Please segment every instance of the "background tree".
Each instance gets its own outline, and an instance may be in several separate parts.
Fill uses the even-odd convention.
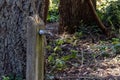
[[[59,10],[60,14],[60,28],[59,30],[63,32],[64,31],[70,33],[74,33],[75,31],[76,26],[78,26],[82,23],[80,22],[88,23],[92,22],[94,19],[93,14],[88,4],[87,5],[87,0],[60,0]],[[92,0],[93,5],[96,10],[96,0]]]
[[[0,77],[5,76],[12,76],[13,78],[13,80],[16,80],[15,77],[20,78],[25,78],[26,62],[26,30],[27,25],[29,25],[33,23],[29,23],[28,24],[29,20],[28,18],[33,16],[34,15],[38,15],[38,11],[40,16],[40,17],[44,18],[43,14],[44,10],[43,8],[44,8],[42,4],[43,4],[43,0],[0,0]],[[1,80],[1,77],[0,79]]]
[[[44,0],[43,4],[42,2],[42,7],[44,7],[40,9],[44,10],[42,12],[43,17],[42,15],[44,23],[46,24],[47,20],[48,12],[49,8],[50,0]],[[40,11],[39,13],[41,13]],[[41,15],[40,14],[40,16],[41,16]]]

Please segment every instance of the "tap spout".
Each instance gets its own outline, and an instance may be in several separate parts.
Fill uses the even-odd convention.
[[[42,35],[48,35],[53,36],[53,32],[52,34],[51,31],[47,29],[41,29],[40,31],[39,29],[39,34]]]

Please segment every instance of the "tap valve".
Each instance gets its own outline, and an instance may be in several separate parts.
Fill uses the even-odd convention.
[[[51,30],[45,29],[41,29],[40,31],[39,29],[39,34],[42,35],[48,35],[53,36],[53,34],[49,31]]]

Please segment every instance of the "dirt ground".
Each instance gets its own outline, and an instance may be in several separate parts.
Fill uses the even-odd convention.
[[[66,62],[67,67],[61,70],[56,70],[56,69],[52,71],[51,70],[53,67],[50,66],[47,61],[48,61],[48,56],[52,54],[53,52],[53,50],[47,50],[46,63],[46,74],[50,76],[48,77],[51,77],[51,79],[47,79],[46,77],[46,80],[120,80],[120,57],[119,53],[115,54],[114,53],[111,49],[112,48],[104,50],[101,51],[99,47],[104,46],[110,46],[112,45],[110,41],[107,39],[106,41],[102,42],[103,39],[104,41],[105,36],[103,35],[95,36],[97,35],[92,34],[92,36],[87,34],[88,35],[84,35],[79,38],[73,40],[69,43],[65,43],[60,46],[62,50],[61,52],[55,53],[61,56],[63,56],[71,54],[70,50],[75,50],[79,53],[77,53],[77,58],[71,60]],[[58,31],[57,25],[52,24],[52,34],[53,32],[54,36],[47,36],[47,41],[48,45],[50,45],[54,50],[55,45],[55,41],[59,39],[64,39],[64,40],[73,38],[74,35],[70,35],[66,34],[58,35],[57,31]],[[51,24],[49,25],[48,23],[47,27],[50,28]],[[103,53],[105,52],[103,51],[107,52],[107,55]],[[53,44],[48,44],[51,43]],[[56,28],[53,28],[54,27]]]

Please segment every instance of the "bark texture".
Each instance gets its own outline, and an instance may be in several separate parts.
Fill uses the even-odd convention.
[[[93,14],[96,21],[98,25],[104,33],[108,36],[110,36],[110,33],[109,32],[100,19],[97,14],[92,2],[90,1],[92,0],[87,0],[88,2],[88,4]]]
[[[43,0],[0,0],[0,80],[1,80],[1,76],[7,76],[11,75],[15,79],[15,77],[19,78],[19,77],[23,79],[24,77],[25,79],[26,63],[26,28],[27,30],[26,26],[31,23],[28,23],[29,19],[26,19],[29,17],[35,14],[38,14],[39,12],[40,17],[45,18],[42,15],[43,9],[42,4]]]
[[[46,25],[47,19],[47,17],[49,8],[49,4],[50,4],[49,0],[44,0],[44,5],[43,3],[44,9],[43,15],[45,15],[43,17],[45,18],[43,20]]]
[[[63,32],[74,33],[75,31],[76,26],[79,26],[80,25],[81,21],[87,23],[88,23],[94,20],[92,13],[89,6],[88,7],[87,0],[60,0],[59,10],[60,14],[60,28],[59,30]],[[93,3],[95,8],[96,8],[96,0],[92,0]]]

